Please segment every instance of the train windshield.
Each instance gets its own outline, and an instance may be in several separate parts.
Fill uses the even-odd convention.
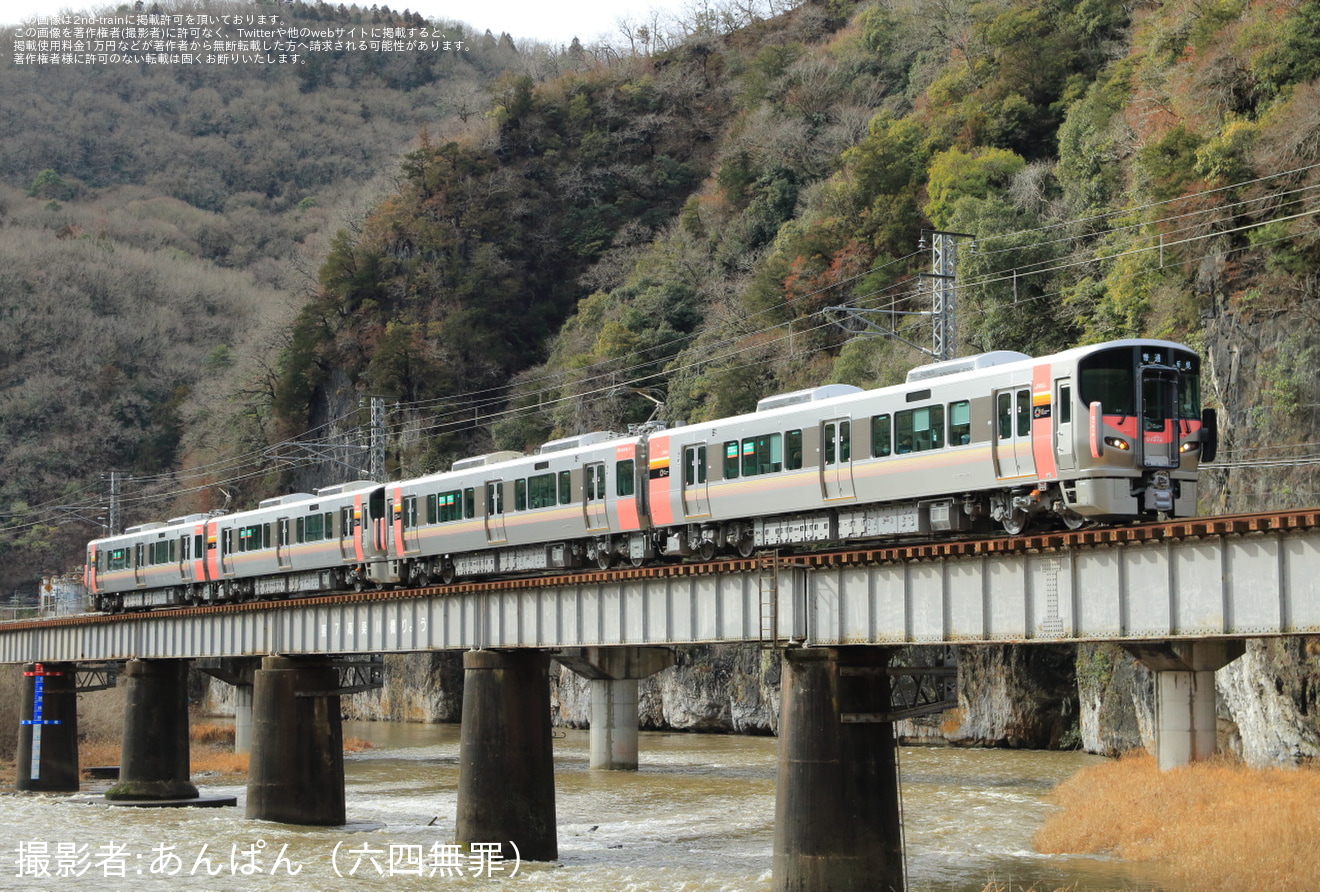
[[[1200,398],[1199,358],[1189,351],[1164,348],[1120,347],[1098,352],[1082,359],[1079,364],[1079,394],[1086,405],[1099,401],[1106,415],[1136,416],[1139,403],[1153,412],[1156,405],[1163,416],[1172,417],[1176,403],[1177,418],[1198,419],[1201,413]],[[1161,390],[1157,397],[1153,392],[1147,400],[1139,391],[1139,369],[1150,366],[1171,367],[1177,371],[1176,397],[1169,390]]]

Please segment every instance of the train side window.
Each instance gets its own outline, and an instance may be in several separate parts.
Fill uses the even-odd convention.
[[[1024,389],[1017,392],[1017,437],[1025,437],[1030,435],[1032,414],[1031,405],[1031,391]]]
[[[948,405],[949,431],[949,443],[954,446],[969,444],[971,424],[970,417],[970,402],[965,400],[952,403]]]
[[[306,536],[306,520],[303,516],[296,519],[296,543],[303,543],[307,541]]]
[[[199,559],[204,556],[204,552],[203,535],[194,535],[194,555]]]
[[[317,542],[322,540],[323,536],[324,523],[322,514],[309,514],[305,519],[305,533],[307,542]],[[227,542],[226,544],[226,551],[228,551]]]
[[[620,497],[630,497],[634,495],[636,490],[635,471],[635,460],[630,459],[616,462],[616,494]]]
[[[520,478],[515,481],[515,511],[527,510],[527,484],[526,479]]]
[[[565,505],[571,504],[572,500],[571,479],[571,471],[565,470],[558,473],[558,504]]]
[[[440,497],[436,494],[428,494],[426,501],[426,508],[427,524],[433,524],[439,522],[439,501]]]
[[[941,448],[943,444],[944,412],[943,406],[938,405],[897,412],[894,417],[896,441],[896,450],[899,454],[924,451]]]
[[[891,417],[887,414],[873,416],[871,423],[872,438],[871,451],[872,457],[883,457],[891,454]]]
[[[741,451],[741,470],[742,476],[753,476],[759,473],[758,467],[756,443],[756,438],[746,438],[742,440]]]
[[[1011,438],[1013,429],[1012,393],[1000,393],[997,397],[997,407],[998,439],[1003,440]]]
[[[528,478],[528,508],[535,509],[554,506],[557,500],[556,483],[555,475],[551,473],[545,473]]]
[[[725,452],[723,474],[724,479],[736,479],[739,475],[740,443],[736,441],[727,441],[724,445]]]
[[[475,488],[467,488],[463,490],[463,505],[464,517],[470,519],[475,517]]]
[[[785,432],[785,467],[789,470],[797,470],[803,467],[803,439],[801,429]]]

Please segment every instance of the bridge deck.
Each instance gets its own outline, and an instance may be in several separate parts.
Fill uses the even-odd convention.
[[[1320,513],[1311,511],[1179,521],[1169,524],[999,540],[957,542],[801,556],[789,559],[768,558],[430,588],[115,616],[96,615],[0,624],[0,663],[282,654],[403,652],[444,649],[645,645],[777,640],[819,644],[920,644],[1247,637],[1320,632]]]

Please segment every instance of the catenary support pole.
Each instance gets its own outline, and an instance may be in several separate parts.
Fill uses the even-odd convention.
[[[19,791],[76,792],[79,788],[76,695],[76,666],[72,663],[36,663],[22,666],[22,696],[17,754],[15,786]]]
[[[464,683],[455,841],[463,845],[513,843],[521,860],[548,861],[558,857],[548,678],[549,655],[531,650],[504,652],[481,650],[464,653]]]
[[[326,658],[296,658],[273,656],[264,658],[254,678],[252,712],[253,724],[246,814],[247,818],[305,825],[339,825],[345,823],[344,765],[338,670]]]
[[[903,892],[905,887],[894,728],[890,713],[889,679],[885,674],[890,652],[878,647],[786,649],[781,680],[782,696],[772,885],[775,892]]]
[[[188,661],[171,659],[135,660],[127,661],[122,675],[125,692],[125,715],[119,781],[104,794],[109,800],[156,800],[189,799],[197,797],[198,791],[190,779],[190,757],[187,694]]]

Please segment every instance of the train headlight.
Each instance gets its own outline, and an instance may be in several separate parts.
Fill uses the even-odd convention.
[[[1180,452],[1184,454],[1194,452],[1199,450],[1200,446],[1198,442],[1193,441],[1191,442],[1184,442],[1180,447]]]
[[[1106,445],[1113,447],[1121,451],[1130,451],[1131,447],[1130,443],[1124,439],[1119,437],[1105,437],[1104,441]]]

